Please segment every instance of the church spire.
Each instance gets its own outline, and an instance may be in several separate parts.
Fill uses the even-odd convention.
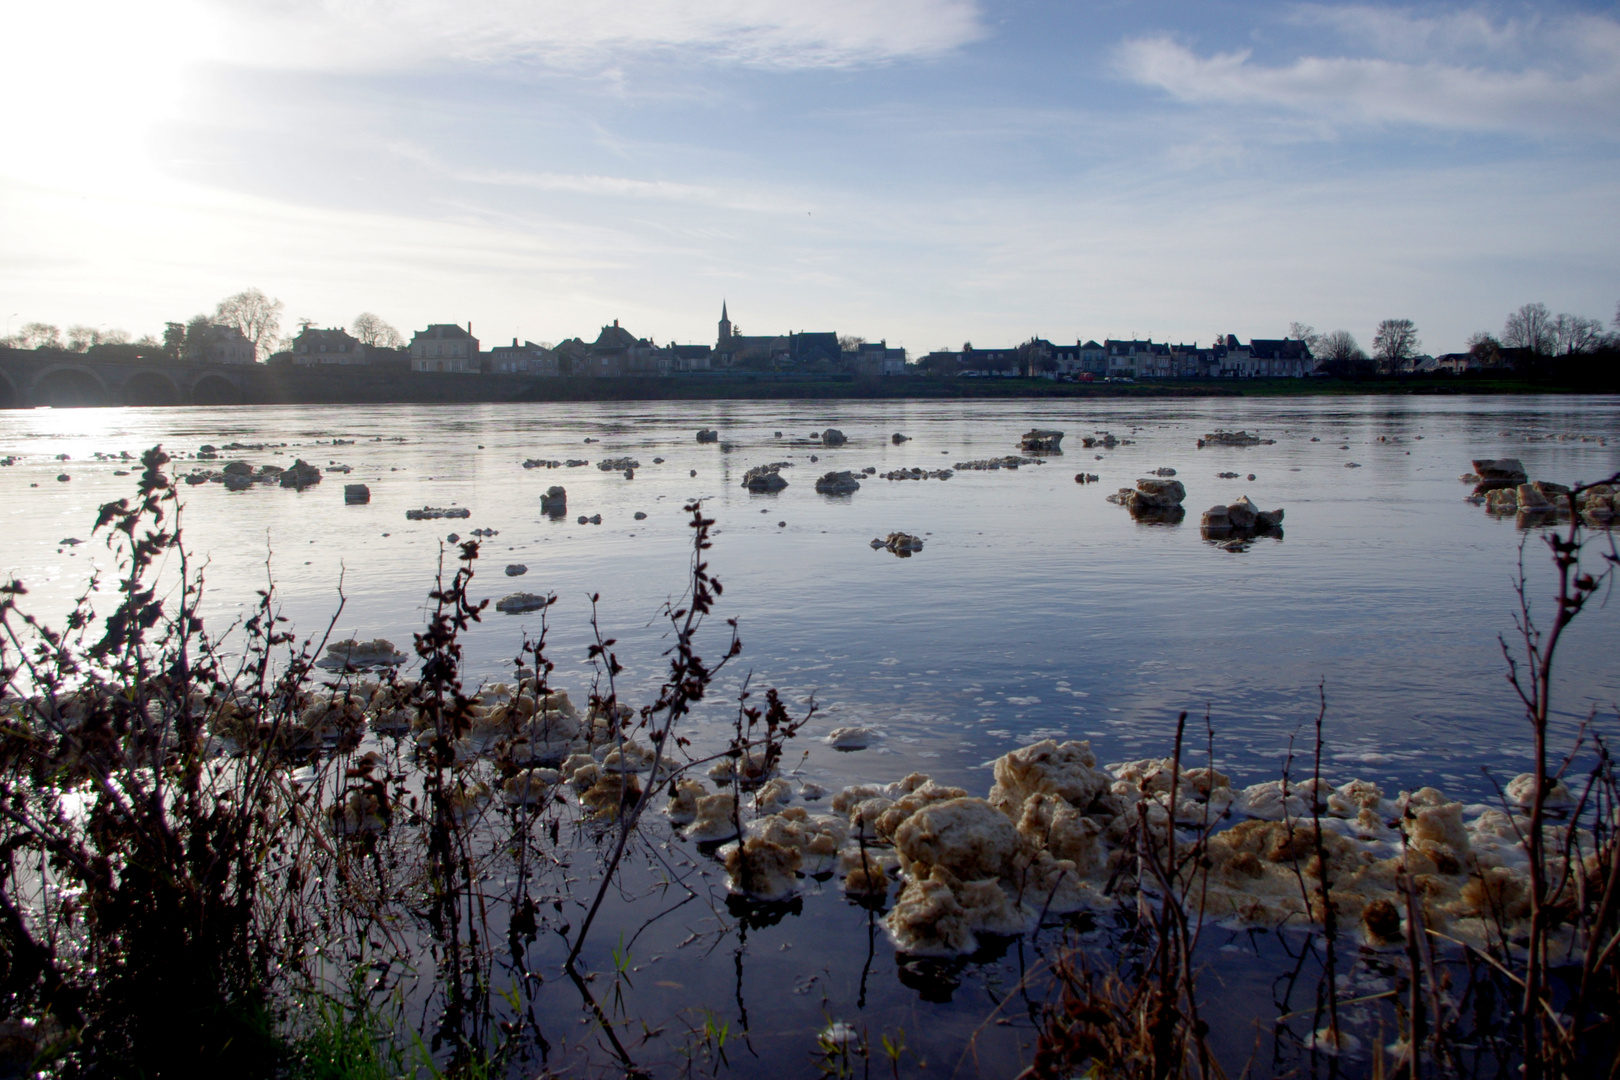
[[[723,299],[722,312],[722,321],[729,321],[727,312],[726,303]]]

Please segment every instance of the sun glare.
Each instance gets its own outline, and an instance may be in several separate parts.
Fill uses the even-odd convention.
[[[130,164],[147,159],[147,139],[154,125],[178,116],[188,67],[205,56],[212,22],[203,10],[172,0],[137,5],[105,0],[81,0],[63,3],[12,5],[5,21],[13,47],[0,71],[0,98],[9,102],[8,120],[14,145],[28,147],[28,154],[11,156],[11,163],[0,167],[35,182],[55,176],[85,181],[87,171],[126,172]],[[116,160],[117,171],[105,168]]]
[[[36,408],[23,413],[12,413],[12,419],[22,421],[15,436],[46,439],[57,453],[65,453],[74,461],[94,453],[136,448],[110,445],[108,440],[126,431],[132,418],[130,408],[120,406],[97,408]]]

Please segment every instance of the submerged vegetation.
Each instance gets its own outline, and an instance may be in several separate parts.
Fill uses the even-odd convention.
[[[692,557],[684,593],[664,606],[667,673],[644,705],[621,701],[617,642],[593,621],[593,681],[579,706],[553,682],[542,596],[539,637],[521,642],[509,681],[465,686],[460,639],[484,609],[469,597],[480,545],[461,543],[431,591],[428,624],[414,639],[414,677],[316,665],[328,642],[294,635],[267,586],[249,615],[218,633],[202,624],[203,575],[186,551],[166,454],[145,453],[136,497],[103,506],[96,525],[116,559],[117,604],[98,614],[94,579],[59,630],[28,614],[18,581],[0,594],[0,1068],[67,1076],[173,1075],[208,1068],[286,1077],[548,1075],[565,1062],[596,1072],[759,1072],[737,954],[737,1016],[691,1000],[672,1023],[637,1012],[646,927],[690,902],[740,938],[801,912],[804,882],[834,878],[867,923],[867,967],[881,933],[904,955],[913,983],[1032,933],[1033,959],[979,1030],[996,1031],[1022,1003],[1021,1065],[1029,1077],[1310,1075],[1543,1077],[1612,1074],[1620,1048],[1620,791],[1608,745],[1592,721],[1572,746],[1553,745],[1554,658],[1563,633],[1610,584],[1620,557],[1611,544],[1591,566],[1580,516],[1546,535],[1559,581],[1552,623],[1540,626],[1520,577],[1517,642],[1502,645],[1535,752],[1532,771],[1501,786],[1498,807],[1466,809],[1430,787],[1389,799],[1373,784],[1323,777],[1325,696],[1311,742],[1279,780],[1238,791],[1217,769],[1212,726],[1193,752],[1183,713],[1169,757],[1100,767],[1086,743],[1039,742],[1001,757],[987,799],[918,775],[833,793],[830,815],[805,808],[825,793],[793,780],[788,749],[816,706],[796,714],[774,688],[713,701],[715,679],[743,650],[732,620],[713,651],[701,643],[723,590],[706,563],[711,522],[691,503]],[[1256,1026],[1242,1038],[1216,1038],[1208,980],[1212,926],[1270,932],[1291,966],[1272,1003],[1235,1010]],[[938,1051],[926,1031],[856,1027],[831,1017],[796,1059],[828,1075],[912,1074]],[[697,746],[691,720],[725,710],[731,719],[724,745]],[[570,1014],[559,1017],[552,982],[573,987]]]

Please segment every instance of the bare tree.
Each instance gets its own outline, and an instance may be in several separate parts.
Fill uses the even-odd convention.
[[[125,331],[116,329],[104,331],[97,328],[83,325],[76,325],[69,328],[67,334],[67,348],[72,351],[82,353],[97,345],[106,344],[126,344],[130,339],[130,335]]]
[[[1552,331],[1552,316],[1544,303],[1527,303],[1509,316],[1504,326],[1502,341],[1509,348],[1527,349],[1538,355],[1545,355],[1551,352],[1554,346]]]
[[[280,332],[280,315],[284,306],[280,300],[272,300],[257,288],[251,288],[220,301],[213,318],[220,324],[236,328],[254,345],[256,358],[260,358],[277,343]]]
[[[363,312],[355,317],[351,326],[351,332],[364,345],[370,347],[399,348],[405,344],[404,339],[395,328],[373,313]]]
[[[1411,319],[1385,319],[1379,323],[1374,335],[1373,346],[1374,357],[1378,360],[1381,371],[1395,371],[1405,362],[1414,357],[1420,344],[1416,325]]]
[[[1341,329],[1322,335],[1318,335],[1316,343],[1312,347],[1312,352],[1319,360],[1349,363],[1367,359],[1366,355],[1350,332]]]
[[[1551,323],[1551,333],[1555,353],[1559,355],[1569,355],[1594,351],[1603,344],[1605,338],[1602,323],[1598,320],[1561,312]]]
[[[1495,368],[1501,365],[1502,342],[1488,332],[1480,331],[1470,335],[1466,342],[1469,354],[1478,360],[1482,368]]]
[[[54,325],[40,322],[29,322],[22,326],[15,337],[16,347],[23,349],[60,348],[62,343],[59,328]]]
[[[1323,335],[1318,334],[1313,326],[1296,321],[1291,323],[1287,337],[1304,343],[1313,355],[1317,353],[1318,347],[1323,339]]]

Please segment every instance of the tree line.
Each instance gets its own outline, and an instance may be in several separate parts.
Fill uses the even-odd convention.
[[[282,302],[253,287],[220,300],[212,315],[200,313],[183,322],[167,321],[161,340],[149,334],[133,341],[128,331],[73,325],[65,330],[44,322],[25,322],[16,333],[0,338],[0,347],[86,353],[103,346],[125,346],[162,354],[177,362],[201,362],[207,359],[209,345],[218,328],[238,331],[254,347],[254,359],[261,362],[292,345],[294,337],[281,335]],[[1601,320],[1567,313],[1553,314],[1543,302],[1527,303],[1508,316],[1499,335],[1480,330],[1467,339],[1467,349],[1484,367],[1533,366],[1537,362],[1620,350],[1620,303],[1616,308],[1610,331]],[[1305,343],[1328,372],[1339,375],[1387,374],[1404,370],[1419,354],[1421,343],[1416,323],[1410,318],[1387,318],[1377,323],[1369,355],[1347,329],[1318,333],[1313,326],[1294,321],[1287,336]],[[406,342],[397,329],[372,312],[362,312],[351,321],[349,333],[368,348],[401,348]],[[840,347],[853,348],[865,339],[840,337]],[[299,332],[313,325],[313,320],[298,319]]]
[[[1508,316],[1499,337],[1484,331],[1475,333],[1468,340],[1469,350],[1477,355],[1501,355],[1507,350],[1520,350],[1538,358],[1567,357],[1620,348],[1620,303],[1617,307],[1612,323],[1616,332],[1608,332],[1600,320],[1566,313],[1552,314],[1543,302],[1526,303]]]
[[[1567,313],[1552,314],[1544,302],[1527,303],[1508,315],[1500,335],[1481,330],[1467,338],[1466,349],[1483,367],[1535,367],[1561,358],[1582,357],[1620,350],[1620,303],[1608,330],[1601,320]],[[1398,371],[1419,355],[1421,341],[1415,321],[1404,318],[1383,319],[1375,329],[1370,356],[1350,332],[1342,329],[1320,334],[1309,324],[1292,322],[1288,337],[1308,344],[1312,354],[1330,373],[1341,375],[1386,374]]]
[[[149,334],[133,341],[131,333],[121,329],[104,329],[82,325],[69,326],[65,332],[56,325],[35,321],[24,323],[17,332],[0,339],[0,346],[26,350],[45,349],[85,354],[104,346],[128,346],[137,351],[160,354],[175,362],[204,362],[208,357],[209,346],[221,332],[238,331],[253,348],[255,361],[262,361],[293,344],[294,336],[282,336],[281,321],[284,303],[253,287],[220,300],[212,314],[200,313],[186,321],[167,321],[161,339]],[[367,347],[400,348],[406,343],[395,328],[374,313],[362,312],[353,319],[348,331]],[[299,332],[313,325],[313,320],[298,319]]]
[[[1418,356],[1421,342],[1415,321],[1408,318],[1389,318],[1381,321],[1374,331],[1372,356],[1363,350],[1352,333],[1342,329],[1318,334],[1311,325],[1298,322],[1291,323],[1288,337],[1306,344],[1314,358],[1331,373],[1338,375],[1389,373],[1400,371]]]

